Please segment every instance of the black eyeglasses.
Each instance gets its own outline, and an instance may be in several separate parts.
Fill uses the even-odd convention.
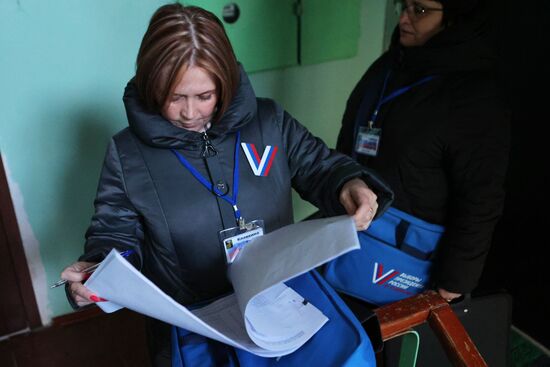
[[[401,12],[406,11],[410,18],[414,20],[424,17],[431,11],[443,11],[443,8],[435,8],[427,7],[415,1],[409,4],[405,1],[401,1]]]

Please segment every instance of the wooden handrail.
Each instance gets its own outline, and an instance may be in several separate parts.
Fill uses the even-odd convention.
[[[447,302],[434,291],[428,291],[419,295],[396,302],[379,308],[375,310],[380,323],[382,338],[385,341],[415,326],[427,322],[437,336],[453,366],[462,367],[480,367],[488,366],[456,315]]]

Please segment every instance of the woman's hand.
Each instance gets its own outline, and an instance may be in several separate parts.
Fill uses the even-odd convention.
[[[378,207],[377,197],[372,190],[370,190],[364,181],[357,178],[355,178],[345,183],[341,190],[339,199],[341,204],[343,205],[348,215],[353,216],[358,231],[367,229],[375,215]]]
[[[453,300],[462,296],[462,294],[458,293],[451,292],[441,288],[438,288],[438,292],[440,296],[448,302],[450,302]]]
[[[103,300],[92,292],[81,283],[88,278],[90,274],[81,271],[95,264],[90,262],[76,262],[64,269],[60,277],[68,281],[70,293],[72,297],[78,306],[83,306]]]

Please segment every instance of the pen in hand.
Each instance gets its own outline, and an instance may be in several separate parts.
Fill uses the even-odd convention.
[[[100,262],[85,268],[80,271],[82,273],[90,274],[94,272],[101,264],[101,262]],[[64,279],[61,279],[55,283],[50,286],[50,289],[58,287],[67,283],[68,281]],[[133,253],[134,253],[134,250],[127,250],[120,253],[120,255],[124,257],[127,257]]]

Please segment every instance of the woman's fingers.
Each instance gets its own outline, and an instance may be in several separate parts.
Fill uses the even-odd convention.
[[[357,199],[359,203],[358,202],[358,207],[354,215],[354,219],[356,220],[356,224],[362,229],[366,229],[374,217],[377,211],[378,205],[376,200],[372,200],[364,195],[363,195]]]
[[[92,262],[76,262],[64,269],[61,274],[61,278],[71,282],[81,282],[87,278],[88,274],[82,271],[96,264]]]
[[[448,302],[450,302],[457,298],[461,297],[463,295],[460,293],[451,292],[447,290],[442,288],[438,288],[438,292],[442,298],[443,298]]]
[[[79,306],[84,306],[89,304],[93,302],[91,298],[94,294],[80,282],[71,282],[69,287],[70,291],[72,297]]]
[[[358,230],[365,230],[369,226],[377,211],[378,207],[376,193],[375,195],[361,179],[352,179],[345,184],[342,189],[340,195],[340,201],[346,210],[346,212],[354,218],[356,226]]]
[[[96,302],[106,301],[105,300],[97,296],[81,283],[91,275],[84,270],[97,263],[85,262],[76,262],[62,271],[61,278],[69,281],[69,288],[71,296],[77,304],[79,306],[84,306]]]

